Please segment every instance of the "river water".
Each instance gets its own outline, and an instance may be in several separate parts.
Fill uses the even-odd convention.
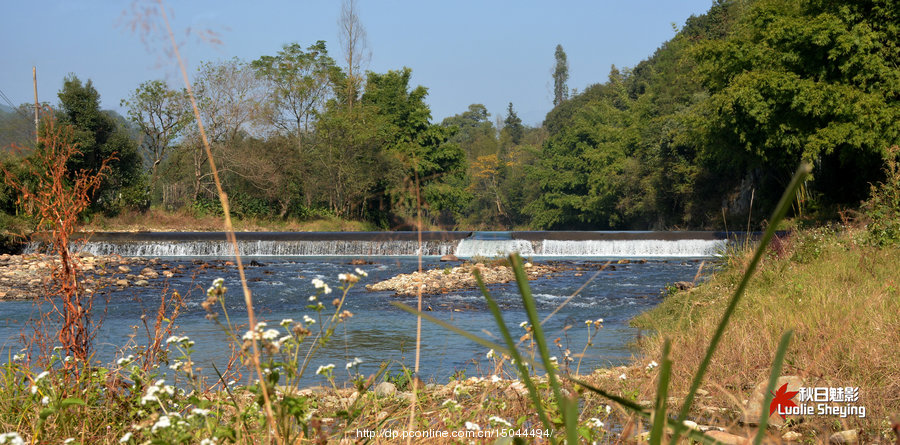
[[[317,314],[306,308],[315,289],[310,280],[322,279],[339,293],[338,274],[352,272],[357,266],[369,273],[349,293],[344,307],[355,315],[335,332],[334,338],[316,354],[304,379],[306,384],[325,383],[314,371],[319,365],[334,364],[337,380],[349,379],[344,364],[357,358],[363,361],[359,369],[366,374],[376,371],[384,361],[394,373],[415,363],[416,317],[390,304],[397,300],[415,306],[415,298],[393,296],[391,292],[370,292],[363,285],[417,270],[417,257],[405,255],[362,255],[357,251],[341,256],[264,255],[244,257],[245,265],[254,259],[262,265],[245,269],[258,318],[276,329],[283,318],[299,319]],[[649,240],[635,240],[616,256],[604,249],[605,255],[532,255],[532,261],[557,261],[562,270],[558,275],[529,282],[542,319],[581,287],[585,287],[543,327],[550,342],[559,337],[562,348],[550,346],[561,359],[565,348],[577,355],[585,348],[589,333],[584,320],[604,319],[603,328],[585,352],[580,372],[588,372],[595,367],[625,363],[633,356],[629,346],[641,332],[629,326],[629,319],[661,302],[663,287],[676,281],[692,281],[703,261],[708,263],[716,250],[698,241],[693,251],[683,246],[653,247]],[[164,285],[184,295],[186,307],[177,320],[178,335],[187,335],[196,342],[194,361],[208,369],[213,362],[222,370],[228,354],[227,336],[215,324],[205,318],[206,313],[200,306],[213,279],[223,278],[229,290],[225,300],[233,322],[246,325],[245,309],[236,268],[208,254],[162,257],[167,264],[184,265],[186,273],[152,283],[149,287],[133,287],[108,293],[108,304],[97,303],[97,309],[105,309],[102,327],[97,336],[97,358],[109,362],[128,342],[147,342],[139,317],[145,314],[152,320]],[[420,375],[426,380],[446,381],[452,374],[490,375],[486,348],[423,320]],[[484,337],[499,341],[499,332],[481,294],[473,289],[423,297],[423,305],[431,315]],[[38,313],[33,303],[25,301],[0,301],[0,343],[4,357],[21,349],[17,336],[27,331],[26,321]],[[489,286],[514,337],[525,333],[518,324],[527,319],[515,283]],[[605,270],[588,282],[602,263],[630,257],[629,264],[615,264],[615,270]],[[450,267],[432,255],[423,257],[424,269]],[[371,264],[350,265],[351,258],[363,258]],[[454,241],[458,247],[472,248],[463,241]],[[678,255],[659,255],[675,248]],[[522,246],[522,240],[511,240],[510,245]],[[203,264],[196,264],[196,257],[204,257]],[[497,245],[488,245],[483,249],[496,250]],[[566,242],[557,240],[555,249]],[[649,245],[638,248],[634,242]]]

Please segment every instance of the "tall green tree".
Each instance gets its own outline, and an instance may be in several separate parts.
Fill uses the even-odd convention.
[[[568,88],[567,83],[569,76],[569,67],[566,54],[562,47],[559,43],[556,47],[554,55],[555,63],[553,74],[554,90],[554,96],[553,105],[557,106],[565,101],[568,97]]]
[[[513,144],[519,144],[524,136],[524,127],[521,118],[519,118],[513,108],[511,101],[508,105],[507,116],[504,121],[504,129],[509,135]]]
[[[92,208],[112,215],[126,208],[145,208],[149,203],[136,142],[129,135],[124,127],[111,114],[100,109],[100,96],[89,79],[85,84],[75,75],[69,75],[64,81],[62,90],[58,93],[60,104],[59,110],[61,123],[73,125],[74,131],[74,141],[82,152],[81,156],[70,160],[69,167],[70,171],[85,170],[93,174],[99,170],[104,160],[112,157],[116,157],[110,164],[111,170],[105,177],[95,196]]]
[[[417,181],[422,196],[429,207],[436,212],[459,205],[460,196],[448,183],[451,177],[465,174],[465,153],[456,145],[448,142],[454,130],[430,122],[431,116],[430,109],[424,100],[427,94],[427,88],[419,86],[410,90],[409,83],[412,71],[408,68],[398,71],[390,71],[384,74],[369,73],[361,103],[376,107],[378,114],[386,118],[383,130],[388,134],[385,143],[385,151],[398,162],[400,168],[394,170],[394,177],[386,178],[385,191],[390,198],[393,214],[412,216],[416,207],[415,198]]]

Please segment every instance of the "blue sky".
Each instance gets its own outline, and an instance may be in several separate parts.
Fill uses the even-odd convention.
[[[552,106],[552,73],[554,46],[562,44],[570,62],[569,87],[580,89],[606,79],[610,66],[633,66],[674,35],[672,23],[680,27],[689,16],[704,13],[711,5],[711,0],[608,0],[552,2],[543,1],[454,1],[359,0],[359,16],[366,30],[372,56],[367,68],[378,73],[407,66],[413,69],[413,83],[429,88],[428,101],[435,121],[465,111],[471,103],[484,103],[493,117],[504,116],[509,101],[528,125],[539,124]],[[164,53],[166,42],[156,38],[145,41],[128,27],[134,3],[102,0],[7,2],[3,9],[6,19],[0,30],[2,62],[0,89],[16,104],[33,101],[31,66],[37,66],[39,99],[55,104],[64,77],[72,72],[83,80],[91,79],[101,95],[102,106],[122,112],[119,102],[143,81],[160,78],[180,86],[181,79],[171,58]],[[250,61],[266,54],[274,55],[283,44],[296,42],[306,47],[318,40],[325,40],[334,59],[340,60],[337,28],[340,0],[268,1],[184,0],[165,3],[175,17],[173,23],[191,74],[201,62],[236,57]],[[216,31],[222,44],[210,44],[197,37],[196,30]],[[153,6],[156,2],[142,1],[138,5]]]

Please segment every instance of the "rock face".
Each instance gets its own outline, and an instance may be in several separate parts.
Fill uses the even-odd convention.
[[[451,262],[460,261],[460,259],[454,255],[452,254],[446,254],[448,255],[443,255],[440,259],[440,261],[445,262]]]
[[[758,425],[761,413],[760,409],[765,397],[765,393],[768,382],[769,381],[765,380],[758,383],[744,408],[744,412],[740,422],[753,426]],[[797,376],[782,376],[778,378],[775,387],[776,392],[784,383],[788,385],[787,390],[792,392],[797,391],[803,386],[803,380]],[[773,413],[768,420],[768,425],[776,427],[780,427],[784,424],[784,420],[778,415]],[[766,413],[768,412],[768,408],[766,408]]]
[[[487,266],[481,263],[475,264],[464,264],[453,268],[437,269],[398,275],[390,279],[366,286],[368,290],[377,291],[394,290],[396,295],[415,296],[420,286],[423,294],[436,294],[449,292],[450,290],[475,288],[477,285],[473,272],[477,269],[480,273],[485,284],[506,283],[515,280],[513,269],[505,265]],[[546,265],[532,264],[531,267],[525,268],[526,274],[529,280],[545,277],[558,270],[554,267]]]

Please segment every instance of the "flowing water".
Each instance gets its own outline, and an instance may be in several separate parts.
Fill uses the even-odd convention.
[[[725,246],[722,239],[647,239],[574,239],[517,239],[503,232],[496,236],[468,235],[454,239],[425,239],[424,268],[445,268],[455,263],[438,262],[438,254],[454,253],[460,257],[490,256],[515,250],[536,261],[553,261],[562,266],[559,275],[530,282],[542,319],[583,285],[584,289],[544,325],[548,340],[560,339],[553,352],[562,360],[564,348],[578,356],[584,350],[589,333],[584,320],[604,319],[604,327],[584,353],[581,373],[598,366],[620,364],[632,358],[631,344],[640,333],[628,324],[629,319],[661,302],[663,289],[668,283],[692,280],[701,264]],[[390,362],[393,373],[414,364],[417,318],[391,305],[396,300],[415,306],[415,298],[396,297],[390,292],[369,292],[364,285],[416,270],[418,242],[411,239],[340,239],[286,240],[244,239],[245,265],[255,259],[260,266],[245,269],[259,319],[276,328],[283,318],[299,319],[316,314],[307,308],[309,296],[316,292],[310,280],[320,278],[336,290],[323,302],[327,303],[339,292],[337,276],[360,267],[370,274],[349,292],[344,308],[354,313],[313,360],[304,382],[313,385],[324,381],[313,373],[317,366],[333,362],[338,380],[348,379],[344,364],[358,357],[362,360],[361,371],[367,374],[376,371],[382,362]],[[224,278],[229,291],[225,301],[234,322],[246,324],[245,310],[236,268],[215,257],[225,257],[230,249],[221,240],[201,239],[188,242],[159,240],[92,240],[81,247],[95,253],[119,253],[125,256],[158,256],[171,265],[183,264],[188,272],[143,288],[134,287],[111,292],[98,342],[98,356],[107,361],[128,342],[146,343],[146,335],[138,322],[144,313],[153,319],[163,284],[184,295],[187,307],[177,320],[178,332],[196,341],[194,360],[208,369],[212,362],[222,369],[228,353],[226,337],[200,306],[206,297],[205,290],[215,278]],[[468,375],[490,375],[485,348],[423,320],[421,376],[444,382],[453,373],[464,372]],[[479,291],[461,290],[423,298],[423,306],[432,315],[467,330],[499,342],[499,332]],[[17,338],[36,309],[30,301],[0,301],[0,346],[4,355],[19,348]],[[518,324],[527,319],[515,283],[489,286],[514,336],[525,334]],[[587,282],[607,259],[646,257],[646,262],[632,261],[601,272],[594,280]],[[362,258],[371,263],[359,266],[349,265],[351,258]],[[203,266],[194,260],[206,256]],[[324,256],[327,251],[341,255]]]

